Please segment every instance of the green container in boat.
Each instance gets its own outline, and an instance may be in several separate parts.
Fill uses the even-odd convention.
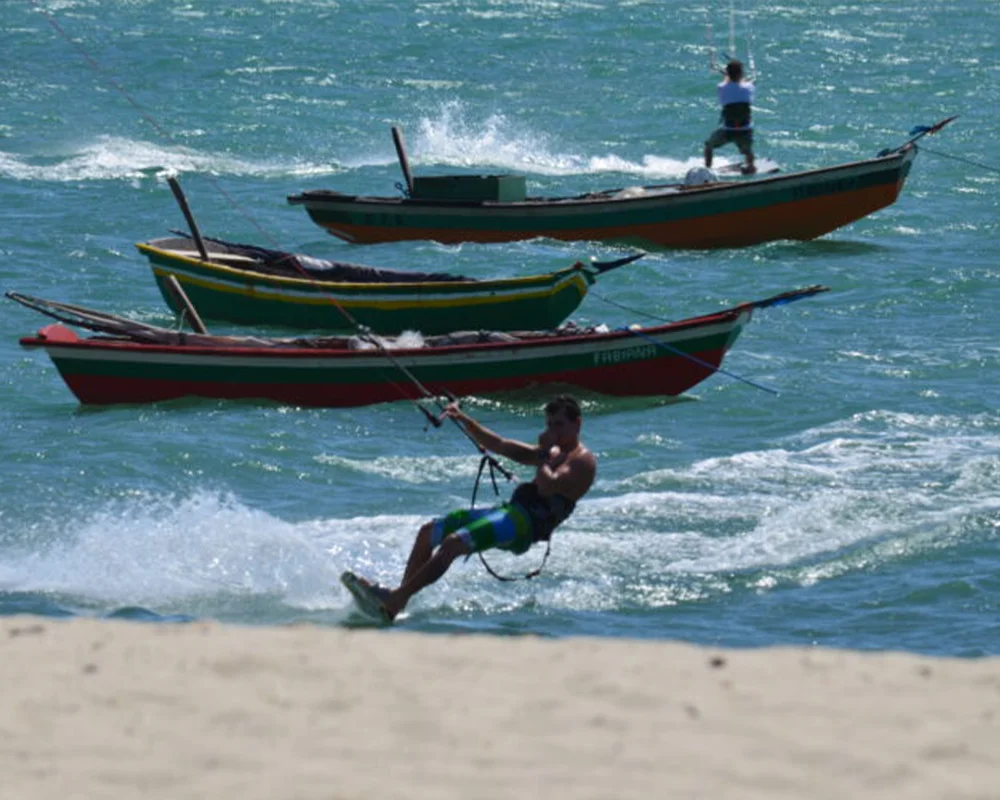
[[[510,175],[455,175],[447,176],[414,177],[411,198],[416,199],[467,202],[523,202],[526,197],[526,181],[524,176]]]

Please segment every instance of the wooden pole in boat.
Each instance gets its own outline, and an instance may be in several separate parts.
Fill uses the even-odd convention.
[[[406,184],[408,197],[413,194],[413,179],[401,130],[394,125],[391,129],[394,143],[397,154]]]
[[[184,215],[199,253],[204,261],[209,261],[209,258],[206,246],[188,204],[185,196],[177,180],[171,176],[166,179]]]
[[[207,334],[208,332],[205,326],[192,303],[184,291],[176,277],[170,274],[165,277],[165,282],[175,299],[182,309],[182,318],[186,315],[194,332],[201,334]]]

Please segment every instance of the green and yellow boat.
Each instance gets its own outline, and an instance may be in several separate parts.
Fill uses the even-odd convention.
[[[172,275],[203,318],[248,324],[260,324],[325,331],[354,330],[358,324],[385,335],[412,329],[427,334],[441,334],[470,327],[499,331],[555,328],[576,310],[599,274],[636,259],[638,255],[611,262],[577,263],[557,271],[532,276],[479,280],[456,274],[403,271],[320,259],[309,256],[204,238],[205,254],[200,253],[193,238],[160,238],[136,245],[146,255],[165,301],[179,314],[183,309],[168,280]]]

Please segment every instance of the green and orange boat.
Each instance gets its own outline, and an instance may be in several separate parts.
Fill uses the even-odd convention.
[[[953,116],[932,126],[915,128],[908,141],[873,158],[825,168],[782,174],[769,174],[745,180],[720,180],[713,174],[688,182],[596,191],[572,197],[528,197],[524,176],[509,175],[412,177],[399,129],[392,129],[406,184],[404,197],[359,196],[330,190],[307,191],[287,197],[289,203],[303,206],[314,222],[334,235],[351,243],[374,243],[424,239],[445,243],[513,241],[541,237],[563,240],[590,240],[667,248],[711,249],[747,246],[775,240],[812,240],[895,203],[918,152],[916,140],[945,126]]]
[[[20,341],[24,347],[44,349],[75,396],[84,404],[147,403],[185,397],[267,400],[299,406],[347,407],[428,397],[480,395],[552,385],[569,386],[615,396],[677,396],[721,370],[722,360],[756,310],[786,303],[827,290],[817,285],[654,327],[625,327],[613,330],[566,326],[554,331],[493,332],[473,331],[394,343],[370,336],[273,338],[213,335],[169,329],[81,307],[8,292],[7,297],[59,321]],[[95,331],[99,335],[83,338],[66,325]]]
[[[477,327],[492,330],[556,327],[577,309],[600,274],[629,263],[642,254],[607,262],[580,262],[554,272],[500,279],[476,279],[450,273],[403,271],[329,260],[215,239],[163,238],[135,245],[148,259],[161,294],[175,312],[184,310],[168,278],[174,277],[203,318],[246,324],[269,325],[334,332],[353,329],[359,324],[381,334],[397,334],[407,329],[437,335],[467,327],[473,319]]]

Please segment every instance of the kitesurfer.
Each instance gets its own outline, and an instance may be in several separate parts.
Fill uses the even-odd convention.
[[[427,522],[418,531],[400,585],[394,589],[376,586],[360,579],[380,600],[385,616],[391,620],[401,612],[413,595],[441,578],[456,558],[495,548],[519,554],[526,552],[535,542],[548,540],[555,528],[569,517],[579,499],[589,490],[596,476],[597,463],[595,455],[579,439],[582,420],[578,402],[567,394],[552,399],[545,407],[545,427],[535,445],[501,437],[462,411],[456,403],[449,404],[443,413],[461,424],[475,442],[488,451],[536,469],[533,479],[517,486],[509,502],[490,508],[457,510]]]
[[[752,174],[756,172],[753,149],[752,105],[754,101],[755,89],[753,82],[744,79],[742,63],[734,58],[728,62],[725,69],[725,78],[716,88],[721,109],[719,125],[706,141],[704,147],[704,159],[706,167],[711,168],[714,150],[728,143],[734,143],[745,158],[745,162],[741,169],[744,174]]]

